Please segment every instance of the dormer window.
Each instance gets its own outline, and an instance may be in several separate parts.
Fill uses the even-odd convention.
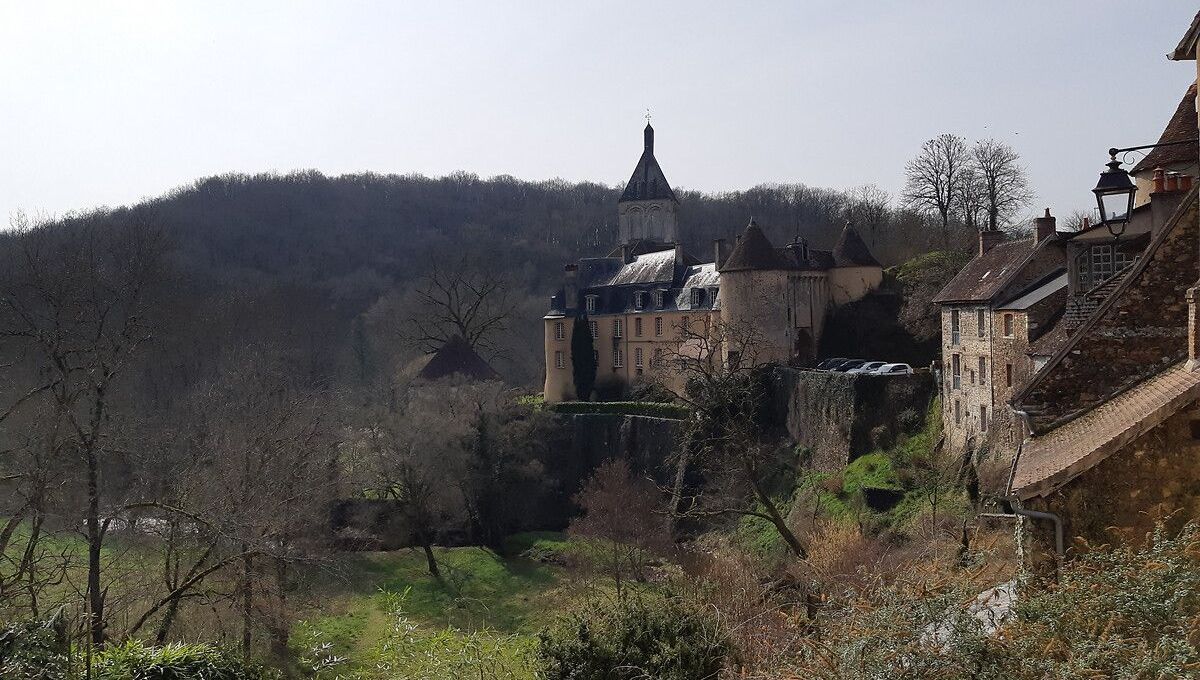
[[[654,303],[655,307],[660,309],[664,307],[665,291],[661,290],[654,291]]]
[[[595,313],[597,306],[597,295],[586,295],[585,298],[585,308],[588,313]]]
[[[693,288],[691,291],[691,308],[698,308],[704,304],[705,296],[705,290],[702,288]]]
[[[634,304],[636,309],[643,309],[645,306],[645,292],[639,291],[634,293]]]

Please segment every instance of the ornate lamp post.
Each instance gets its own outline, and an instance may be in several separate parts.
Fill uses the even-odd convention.
[[[1136,193],[1136,186],[1127,172],[1121,166],[1121,162],[1115,159],[1115,150],[1110,150],[1111,160],[1107,165],[1108,169],[1101,173],[1097,186],[1093,190],[1097,201],[1101,221],[1116,240],[1122,235],[1131,215]]]

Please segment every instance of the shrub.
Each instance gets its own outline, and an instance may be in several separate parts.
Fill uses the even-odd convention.
[[[64,622],[58,617],[49,621],[30,621],[16,622],[0,626],[0,678],[22,678],[30,680],[65,680],[68,676],[68,651],[69,645]]]
[[[207,644],[170,644],[160,647],[146,646],[137,641],[130,641],[120,645],[111,647],[99,655],[94,666],[95,677],[99,680],[267,680],[280,677],[276,673],[253,664],[247,664],[230,651]]]
[[[673,404],[654,402],[614,401],[612,402],[561,402],[548,407],[554,412],[566,414],[609,414],[645,416],[679,420],[686,419],[690,411],[685,407]]]
[[[676,597],[655,598],[640,596],[625,598],[616,602],[592,601],[565,616],[553,627],[539,634],[538,654],[547,680],[630,680],[644,678],[663,680],[703,680],[717,677],[724,665],[729,646],[726,635],[710,612]]]

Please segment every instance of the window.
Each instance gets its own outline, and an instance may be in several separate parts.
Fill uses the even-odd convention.
[[[1014,315],[1011,313],[1005,313],[1003,316],[1003,332],[1005,337],[1013,338],[1014,332]]]
[[[661,336],[663,331],[663,317],[655,317],[654,322],[654,332],[655,336]]]
[[[613,353],[613,364],[614,368],[619,368],[623,367],[623,351],[619,348],[614,348]]]
[[[588,313],[595,313],[597,306],[597,295],[587,295],[585,298],[585,308]]]
[[[622,338],[622,318],[615,318],[612,325],[614,338]]]
[[[955,400],[953,409],[954,415],[954,421],[956,425],[961,423],[961,404],[959,400]]]
[[[641,337],[643,334],[643,320],[641,317],[637,317],[633,320],[635,321],[634,329],[636,337]]]
[[[593,339],[596,339],[598,336],[598,322],[593,320],[594,321],[589,321],[589,329]]]
[[[961,358],[959,354],[954,354],[952,357],[952,389],[961,389]]]
[[[662,348],[655,348],[652,355],[651,364],[652,368],[661,365],[663,352]]]
[[[977,310],[977,317],[978,337],[985,337],[986,317],[986,310],[982,309]]]
[[[554,360],[556,369],[561,369],[565,368],[565,359],[563,351],[555,351],[555,356]]]
[[[1011,363],[1007,363],[1005,368],[1006,382],[1006,387],[1013,387],[1013,366]]]
[[[979,357],[978,361],[979,379],[980,385],[987,384],[987,380],[986,357]]]
[[[1097,245],[1092,247],[1092,286],[1098,285],[1110,278],[1114,274],[1113,250],[1111,245]]]
[[[634,296],[634,300],[636,309],[643,309],[645,305],[645,292],[637,291]]]
[[[644,366],[643,348],[639,347],[635,347],[635,367],[640,368]]]
[[[960,310],[951,310],[951,344],[956,345],[960,344]]]
[[[565,324],[562,322],[556,322],[554,326],[554,331],[555,339],[562,341],[565,337]]]
[[[690,317],[684,315],[681,319],[681,330],[686,334],[690,329]]]
[[[988,408],[984,405],[980,405],[980,428],[981,432],[987,432],[989,423],[988,422]]]
[[[654,303],[656,307],[661,309],[664,305],[665,291],[661,290],[657,290],[654,294]]]
[[[970,381],[972,385],[976,384],[976,374],[974,369],[968,369],[968,373]]]
[[[704,301],[705,293],[704,289],[700,288],[693,288],[691,291],[691,306],[693,309],[698,308],[703,305]]]

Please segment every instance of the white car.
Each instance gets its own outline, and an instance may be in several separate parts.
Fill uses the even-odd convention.
[[[871,361],[845,372],[849,374],[871,374],[881,367],[887,365],[887,362],[879,361]]]
[[[903,363],[886,363],[872,370],[870,374],[879,376],[886,375],[893,375],[912,374],[913,370],[910,365]]]

